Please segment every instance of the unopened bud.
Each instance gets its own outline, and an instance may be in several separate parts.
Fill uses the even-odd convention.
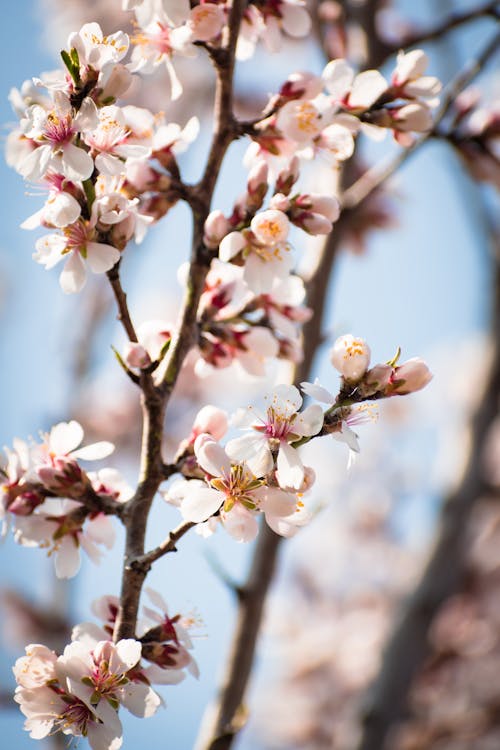
[[[142,369],[148,367],[151,363],[151,359],[147,351],[141,344],[133,342],[127,342],[123,351],[123,358],[125,362],[129,367]]]

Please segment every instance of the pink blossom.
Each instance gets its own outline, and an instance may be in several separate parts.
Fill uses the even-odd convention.
[[[347,382],[357,382],[362,379],[369,365],[370,359],[370,349],[368,345],[364,340],[354,337],[349,333],[337,339],[330,353],[330,359],[333,365],[343,376]]]

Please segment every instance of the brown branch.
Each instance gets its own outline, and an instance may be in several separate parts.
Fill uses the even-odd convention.
[[[119,273],[120,261],[106,274],[110,282],[116,301],[118,309],[118,319],[121,323],[128,337],[129,341],[136,343],[138,339],[129,313],[126,295],[122,287]]]
[[[185,521],[169,533],[163,542],[155,548],[141,556],[131,560],[130,565],[137,569],[144,569],[148,571],[154,562],[170,552],[177,552],[176,544],[188,531],[196,525],[194,522]]]
[[[176,334],[164,359],[154,374],[143,372],[140,377],[143,428],[140,479],[135,495],[128,503],[124,511],[124,519],[127,530],[120,610],[116,622],[114,634],[115,639],[134,637],[141,591],[149,566],[135,563],[145,555],[145,537],[148,517],[152,502],[160,484],[166,478],[162,454],[162,441],[166,408],[186,355],[195,341],[197,329],[197,314],[198,306],[213,254],[203,245],[203,228],[210,209],[212,197],[222,162],[228,147],[236,135],[233,125],[234,119],[232,110],[235,49],[244,8],[244,0],[233,0],[224,44],[213,58],[216,74],[214,133],[205,171],[199,183],[187,190],[186,198],[191,207],[193,215],[193,237],[190,266],[184,299]],[[113,287],[123,323],[131,340],[131,333],[135,336],[121,288],[115,278]]]
[[[500,387],[500,244],[498,242],[494,286],[494,307],[492,314],[491,342],[494,347],[494,356],[481,402],[472,421],[470,448],[460,485],[444,502],[439,535],[420,582],[406,604],[387,646],[379,675],[367,698],[363,719],[364,730],[358,750],[381,750],[389,730],[402,718],[411,681],[428,651],[427,635],[432,621],[443,602],[458,589],[465,571],[465,559],[467,524],[476,501],[483,496],[485,485],[482,457],[489,430],[498,414]]]
[[[402,151],[394,158],[384,165],[377,164],[366,172],[342,194],[342,208],[351,210],[356,207],[378,187],[387,180],[425,143],[437,133],[440,124],[446,116],[456,98],[475,78],[482,70],[491,57],[498,51],[500,43],[500,31],[495,34],[477,57],[471,60],[457,76],[448,85],[435,119],[433,129],[421,137],[410,147]]]

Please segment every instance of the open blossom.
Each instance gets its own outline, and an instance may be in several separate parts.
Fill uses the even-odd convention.
[[[424,75],[426,69],[429,61],[428,56],[421,50],[417,49],[407,53],[401,52],[398,54],[396,67],[392,75],[391,82],[401,95],[409,99],[416,99],[423,98],[430,107],[436,106],[438,102],[437,95],[441,89],[441,84],[438,78]]]
[[[353,464],[355,456],[360,450],[357,433],[352,428],[357,425],[372,421],[376,418],[376,414],[373,405],[361,404],[357,404],[350,407],[339,408],[338,412],[339,418],[335,424],[329,426],[329,433],[335,439],[346,444],[349,449],[349,454],[347,468],[349,469]],[[303,382],[300,384],[302,391],[316,400],[329,405],[330,407],[335,405],[336,400],[332,393],[322,386],[316,378],[315,383]]]
[[[192,619],[178,614],[170,617],[166,602],[160,593],[150,588],[146,588],[145,592],[153,606],[144,606],[140,626],[145,644],[143,648],[143,658],[147,660],[150,664],[141,668],[141,673],[153,684],[176,684],[184,678],[184,669],[197,678],[199,674],[198,666],[190,651],[194,647],[189,632],[194,623]]]
[[[32,257],[48,270],[52,268],[62,260],[66,259],[64,268],[60,275],[60,281],[61,287],[65,293],[75,293],[81,291],[86,282],[87,274],[86,267],[87,263],[93,273],[104,273],[112,268],[120,258],[120,251],[111,245],[96,241],[96,232],[92,223],[81,219],[65,227],[61,234],[50,234],[38,239],[36,243],[36,252]]]
[[[227,234],[222,240],[219,247],[219,256],[222,261],[228,262],[241,254],[245,262],[243,277],[251,290],[258,294],[267,292],[271,290],[275,278],[285,278],[289,273],[293,264],[293,260],[287,240],[290,224],[288,217],[281,211],[274,209],[269,209],[256,214],[251,222],[250,229]]]
[[[111,105],[98,110],[98,118],[95,127],[86,131],[84,135],[84,139],[95,159],[95,165],[100,172],[106,175],[118,175],[124,171],[124,161],[129,158],[138,159],[148,157],[151,153],[150,145],[138,143],[130,143],[129,137],[130,133],[122,108]]]
[[[81,67],[91,66],[95,70],[101,70],[105,65],[117,63],[126,56],[129,46],[129,38],[127,34],[121,31],[108,35],[104,35],[98,23],[93,22],[84,24],[78,32],[72,33],[69,37],[67,45],[69,49],[76,49]]]
[[[75,640],[65,648],[63,655],[58,656],[41,644],[31,644],[26,649],[26,656],[18,659],[14,668],[14,674],[18,683],[15,694],[15,699],[26,717],[25,728],[34,739],[42,739],[57,731],[77,737],[86,736],[93,750],[118,750],[122,743],[122,728],[117,709],[122,705],[135,715],[142,717],[152,716],[160,704],[160,698],[149,685],[134,681],[134,670],[141,657],[141,644],[131,638],[113,643],[109,640],[85,643]]]
[[[37,104],[30,106],[20,124],[25,138],[29,139],[35,147],[16,167],[22,176],[30,180],[40,180],[49,170],[62,174],[69,179],[75,181],[88,179],[93,172],[94,162],[90,154],[83,148],[74,144],[77,134],[96,125],[97,119],[97,110],[93,101],[89,97],[84,100],[78,112],[75,112],[67,95],[61,91],[55,91],[54,96],[53,109],[47,110]]]
[[[245,412],[238,414],[237,424],[250,430],[247,434],[229,441],[227,445],[227,452],[234,459],[246,462],[250,469],[258,476],[263,476],[272,471],[274,464],[273,450],[278,450],[276,465],[279,484],[283,487],[290,487],[298,490],[303,483],[305,470],[297,450],[291,445],[303,437],[309,437],[319,432],[323,424],[323,411],[319,405],[312,405],[300,412],[302,401],[299,391],[294,386],[280,385],[266,399],[269,405],[264,414],[251,407]]]
[[[337,103],[341,104],[343,108],[349,111],[362,111],[367,109],[388,89],[388,84],[382,75],[377,70],[368,70],[356,75],[354,69],[343,59],[337,59],[329,62],[323,71],[322,77],[329,93]]]
[[[200,356],[195,365],[195,371],[198,376],[210,375],[214,368],[224,368],[236,363],[245,374],[259,377],[265,374],[268,359],[279,356],[279,344],[272,332],[265,326],[239,327],[226,326],[223,339],[210,332],[204,333],[200,341]]]
[[[262,474],[255,475],[245,463],[234,463],[224,449],[210,435],[200,435],[195,442],[195,454],[200,466],[207,474],[206,482],[195,480],[177,482],[168,493],[166,499],[173,495],[174,503],[178,504],[184,519],[197,523],[203,523],[216,513],[228,533],[238,541],[251,541],[258,533],[257,513],[263,512],[267,520],[279,517],[288,517],[294,512],[296,505],[295,495],[275,487],[267,486]]]
[[[371,354],[368,344],[363,340],[348,334],[338,338],[333,347],[330,354],[330,358],[333,365],[343,376],[347,382],[355,382],[360,381],[368,368]]]

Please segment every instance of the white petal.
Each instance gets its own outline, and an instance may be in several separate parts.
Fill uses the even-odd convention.
[[[281,486],[292,487],[296,489],[300,488],[304,479],[304,468],[301,460],[299,456],[298,451],[287,443],[281,442],[278,454],[277,463],[278,480]]]
[[[330,61],[322,72],[322,77],[325,82],[326,87],[330,94],[337,99],[343,99],[350,87],[354,78],[354,71],[345,59],[338,59]]]
[[[284,3],[282,6],[282,25],[284,30],[292,37],[301,37],[307,35],[311,28],[312,23],[309,14],[305,8],[297,5],[289,5]]]
[[[55,571],[58,578],[64,579],[73,577],[78,572],[81,563],[80,558],[80,551],[79,546],[72,536],[65,535],[60,542],[60,545],[55,554]]]
[[[84,262],[79,252],[73,251],[66,262],[63,270],[59,277],[61,288],[66,294],[77,293],[82,289],[86,281],[86,271]]]
[[[309,406],[300,413],[293,423],[294,432],[302,436],[312,436],[319,432],[323,426],[324,416],[322,407],[318,404],[314,404]]]
[[[226,235],[222,240],[219,247],[219,257],[221,261],[228,262],[242,250],[247,245],[245,238],[240,232],[235,231]]]
[[[101,441],[96,443],[89,445],[72,452],[72,457],[84,460],[99,460],[108,456],[115,450],[115,446],[111,443],[106,441]],[[83,440],[83,433],[82,438]]]
[[[76,146],[70,143],[64,147],[64,153],[62,163],[63,172],[66,177],[73,181],[86,180],[91,176],[94,169],[94,162],[90,154],[83,149]]]
[[[222,513],[224,527],[233,538],[239,542],[250,542],[257,536],[259,527],[255,515],[250,511],[237,503],[229,513]]]
[[[330,404],[334,404],[335,398],[329,391],[319,384],[318,378],[314,383],[310,383],[306,381],[299,383],[304,393],[317,400],[323,403]]]
[[[231,463],[228,456],[223,448],[217,442],[212,439],[200,440],[204,436],[200,436],[196,439],[194,448],[197,459],[202,469],[212,476],[219,477],[223,474],[229,474],[231,469]]]
[[[120,251],[111,245],[89,242],[87,245],[87,261],[92,272],[95,273],[103,273],[109,270],[117,263],[121,256]]]
[[[126,708],[134,715],[142,718],[146,718],[152,716],[161,704],[161,700],[157,693],[148,685],[135,683],[129,683],[123,687],[123,697],[121,701]]]
[[[205,521],[219,509],[224,500],[224,496],[219,491],[206,487],[196,489],[187,497],[183,501],[180,508],[182,515],[185,520],[197,523]]]
[[[369,70],[363,72],[356,76],[349,98],[349,106],[356,108],[367,108],[377,100],[387,89],[388,85],[382,74],[375,70]]]
[[[57,455],[66,455],[75,450],[82,442],[84,435],[83,429],[77,421],[73,420],[67,423],[62,422],[52,427],[49,438],[49,447],[51,451]]]
[[[285,517],[294,512],[296,504],[296,496],[276,488],[266,487],[261,490],[257,490],[256,493],[262,494],[262,502],[261,509],[266,515]]]
[[[117,642],[116,647],[117,654],[127,668],[127,671],[136,665],[140,659],[142,649],[140,643],[134,639],[130,638],[131,639],[123,639]]]

